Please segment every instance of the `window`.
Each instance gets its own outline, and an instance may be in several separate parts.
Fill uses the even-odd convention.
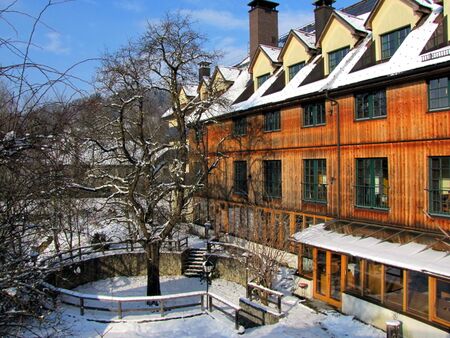
[[[385,90],[384,90],[356,95],[355,100],[355,119],[371,119],[386,116],[386,94]]]
[[[388,59],[392,57],[411,30],[409,26],[383,35],[381,35],[381,59],[383,60]]]
[[[246,195],[248,191],[247,188],[247,162],[245,161],[235,161],[234,164],[234,193],[242,195]]]
[[[385,296],[384,300],[386,305],[399,310],[402,310],[403,306],[403,270],[398,268],[389,266],[385,266]]]
[[[450,282],[440,279],[436,279],[436,317],[443,320],[448,323],[450,323]]]
[[[428,281],[428,276],[422,273],[414,271],[407,271],[407,311],[418,316],[428,319],[428,300],[429,296]]]
[[[350,291],[357,292],[359,295],[362,291],[361,286],[361,259],[356,257],[350,256],[347,260],[346,286],[346,289]]]
[[[292,65],[288,67],[289,75],[289,81],[292,80],[295,75],[304,67],[305,63],[306,62],[302,62],[300,63],[299,63]]]
[[[313,251],[312,247],[304,245],[302,245],[302,253],[301,258],[302,256],[301,269],[302,267],[301,275],[311,278],[313,278]]]
[[[438,26],[424,48],[424,52],[430,51],[444,46],[446,42],[445,33],[445,26],[444,19]]]
[[[270,73],[269,73],[262,75],[258,77],[257,78],[257,88],[258,88],[265,82],[269,79],[270,75]]]
[[[364,275],[364,288],[363,292],[364,296],[380,301],[381,301],[381,290],[382,264],[370,261],[366,261]]]
[[[244,116],[243,118],[237,118],[233,120],[233,135],[236,136],[241,136],[246,135],[247,131],[247,120]]]
[[[430,160],[430,183],[429,194],[430,212],[437,214],[450,215],[450,157],[432,157]]]
[[[331,52],[328,54],[329,68],[329,73],[331,73],[337,66],[345,56],[349,53],[350,49],[349,47],[344,47],[344,48]]]
[[[318,202],[327,202],[327,190],[326,167],[326,159],[320,159],[318,160],[304,160],[304,180],[303,184],[304,190],[303,196],[304,200]]]
[[[272,111],[274,112],[269,112],[265,113],[264,118],[264,131],[277,131],[281,129],[280,116],[280,111]]]
[[[450,107],[449,94],[449,80],[447,76],[442,78],[430,80],[428,85],[429,103],[429,110],[445,109]]]
[[[389,187],[388,170],[388,163],[387,158],[373,158],[369,159],[357,159],[356,168],[357,177],[356,188],[356,205],[361,207],[374,208],[388,208],[388,191]]]
[[[310,126],[323,125],[326,123],[325,116],[325,102],[321,102],[319,103],[314,103],[305,105],[303,111],[304,109],[304,113],[303,124],[305,126]]]
[[[266,198],[281,198],[281,160],[269,160],[263,162],[264,174],[264,188],[265,188],[264,192]]]

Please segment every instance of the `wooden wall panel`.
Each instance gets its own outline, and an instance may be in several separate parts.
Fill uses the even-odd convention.
[[[387,90],[387,118],[363,121],[354,121],[354,97],[349,95],[338,99],[341,130],[341,217],[437,231],[439,227],[450,230],[450,218],[431,216],[427,215],[428,205],[428,160],[430,156],[450,156],[450,111],[428,112],[427,91],[426,82],[422,81],[406,85],[392,87]],[[302,110],[300,106],[281,110],[281,131],[268,133],[262,132],[263,122],[262,114],[248,117],[248,136],[237,138],[231,136],[232,120],[208,125],[208,144],[211,160],[219,149],[225,156],[216,171],[211,174],[212,181],[222,189],[219,194],[211,190],[211,194],[217,198],[231,201],[246,202],[243,198],[232,193],[233,179],[233,160],[247,160],[253,184],[257,189],[262,189],[261,162],[266,159],[282,159],[282,199],[271,202],[273,208],[326,215],[333,217],[337,214],[338,196],[337,186],[338,174],[337,162],[338,155],[336,127],[337,109],[328,102],[326,106],[326,126],[302,128]],[[355,174],[356,158],[369,158],[372,157],[388,157],[390,188],[389,194],[390,206],[389,211],[379,211],[359,208],[355,208]],[[303,159],[318,159],[324,157],[327,161],[328,205],[302,202]],[[250,193],[249,201],[255,196]]]

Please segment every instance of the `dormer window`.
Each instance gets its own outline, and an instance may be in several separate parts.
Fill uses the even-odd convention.
[[[258,77],[257,78],[257,88],[261,87],[263,83],[267,81],[269,79],[270,75],[270,73],[268,73],[263,75],[262,75]]]
[[[328,54],[329,73],[331,73],[349,52],[350,51],[350,47],[348,46],[343,48],[342,48],[329,53]]]
[[[384,34],[380,36],[381,44],[381,59],[384,60],[391,58],[400,46],[412,29],[408,26],[388,33]]]
[[[289,81],[292,80],[295,75],[304,67],[305,63],[306,62],[302,62],[300,63],[299,63],[292,65],[288,67],[289,73]]]

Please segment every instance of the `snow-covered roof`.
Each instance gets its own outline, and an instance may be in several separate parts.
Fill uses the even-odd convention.
[[[234,82],[238,77],[241,71],[241,70],[235,67],[230,67],[220,66],[219,65],[218,70],[222,75],[225,81]]]
[[[309,33],[298,29],[294,29],[291,31],[309,47],[307,48],[314,49],[315,49],[315,38],[316,38],[314,33]]]
[[[339,10],[337,10],[333,12],[351,26],[357,31],[365,33],[369,33],[369,31],[364,26],[367,15],[355,16],[351,15]]]
[[[320,224],[308,228],[294,235],[294,238],[297,242],[308,245],[354,256],[401,268],[428,273],[440,276],[450,277],[450,256],[448,251],[439,251],[431,249],[428,245],[417,242],[411,241],[405,244],[391,242],[385,239],[372,236],[358,236],[343,232],[333,231],[324,224]]]
[[[366,37],[351,50],[328,76],[319,80],[302,84],[305,80],[315,69],[322,56],[316,56],[306,64],[282,90],[265,96],[266,91],[280,74],[280,69],[245,101],[237,103],[223,112],[214,114],[215,117],[233,112],[234,114],[264,105],[269,105],[312,94],[318,94],[338,89],[350,85],[374,79],[395,76],[408,71],[417,70],[433,65],[450,62],[450,46],[445,47],[440,50],[431,52],[434,53],[442,51],[440,58],[429,58],[422,54],[423,49],[438,26],[436,20],[442,11],[442,6],[434,6],[432,11],[426,18],[423,23],[412,30],[392,57],[387,61],[353,72],[355,66],[370,46],[373,40],[372,33],[368,30]],[[261,46],[267,53],[272,53],[273,59],[281,50],[275,47]],[[353,23],[360,28],[368,14],[366,13],[361,16],[353,18]],[[350,19],[349,15],[344,14],[345,18]],[[248,73],[248,70],[242,72]]]
[[[191,97],[193,97],[197,96],[197,91],[198,85],[184,85],[183,87],[184,93],[185,91],[186,96]]]
[[[278,62],[278,58],[282,48],[270,46],[264,45],[260,45],[261,50],[266,54],[273,63],[277,63]]]

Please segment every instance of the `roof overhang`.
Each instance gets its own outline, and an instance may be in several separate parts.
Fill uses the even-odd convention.
[[[450,247],[448,239],[444,235],[434,234],[378,225],[338,221],[332,221],[325,224],[314,225],[298,233],[293,236],[296,242],[331,251],[377,262],[396,267],[425,273],[441,277],[450,278]],[[401,236],[402,233],[406,233],[397,240],[395,236]],[[435,250],[436,245],[440,245],[439,250]],[[341,230],[337,225],[342,226]],[[446,251],[441,248],[448,248]]]

